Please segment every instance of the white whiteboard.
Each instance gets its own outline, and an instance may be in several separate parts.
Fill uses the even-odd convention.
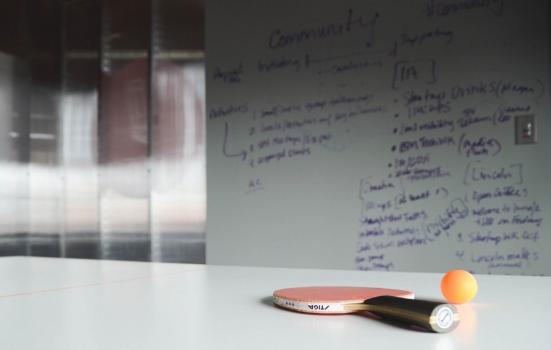
[[[550,226],[551,194],[549,92],[549,14],[547,1],[487,0],[318,1],[266,0],[231,1],[213,0],[207,2],[207,178],[208,184],[207,263],[218,264],[441,272],[455,267],[482,273],[511,274],[551,274],[551,251]],[[537,144],[515,145],[515,117],[535,115]]]

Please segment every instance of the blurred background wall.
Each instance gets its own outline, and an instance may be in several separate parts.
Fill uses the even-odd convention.
[[[205,182],[205,109],[203,0],[1,0],[0,5],[0,255],[20,255],[203,263],[205,258],[206,187]]]

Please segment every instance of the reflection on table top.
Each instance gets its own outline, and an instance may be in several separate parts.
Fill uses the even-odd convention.
[[[382,287],[413,290],[419,298],[441,298],[439,288],[441,274],[240,267],[88,260],[17,257],[0,258],[0,328],[3,334],[2,348],[9,349],[304,349],[364,349],[368,348],[457,349],[550,348],[551,334],[547,329],[551,321],[551,277],[496,276],[478,275],[479,293],[472,303],[459,306],[462,322],[455,331],[447,334],[433,334],[392,326],[361,314],[333,316],[306,315],[275,308],[271,302],[271,293],[276,289],[295,286],[320,285],[349,285]]]

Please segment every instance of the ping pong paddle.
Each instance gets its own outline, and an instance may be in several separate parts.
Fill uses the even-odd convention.
[[[402,290],[364,287],[300,287],[276,290],[273,294],[273,303],[278,306],[300,312],[318,314],[340,314],[367,311],[381,318],[410,325],[414,325],[433,332],[444,333],[455,329],[459,322],[459,316],[455,307],[449,304],[425,300],[416,300],[412,292]]]

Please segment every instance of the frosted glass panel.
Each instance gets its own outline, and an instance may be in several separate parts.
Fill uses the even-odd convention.
[[[206,191],[205,186],[205,98],[203,54],[203,3],[197,0],[139,0],[27,1],[9,0],[0,2],[0,255],[27,255],[165,261],[202,263],[205,258]]]

